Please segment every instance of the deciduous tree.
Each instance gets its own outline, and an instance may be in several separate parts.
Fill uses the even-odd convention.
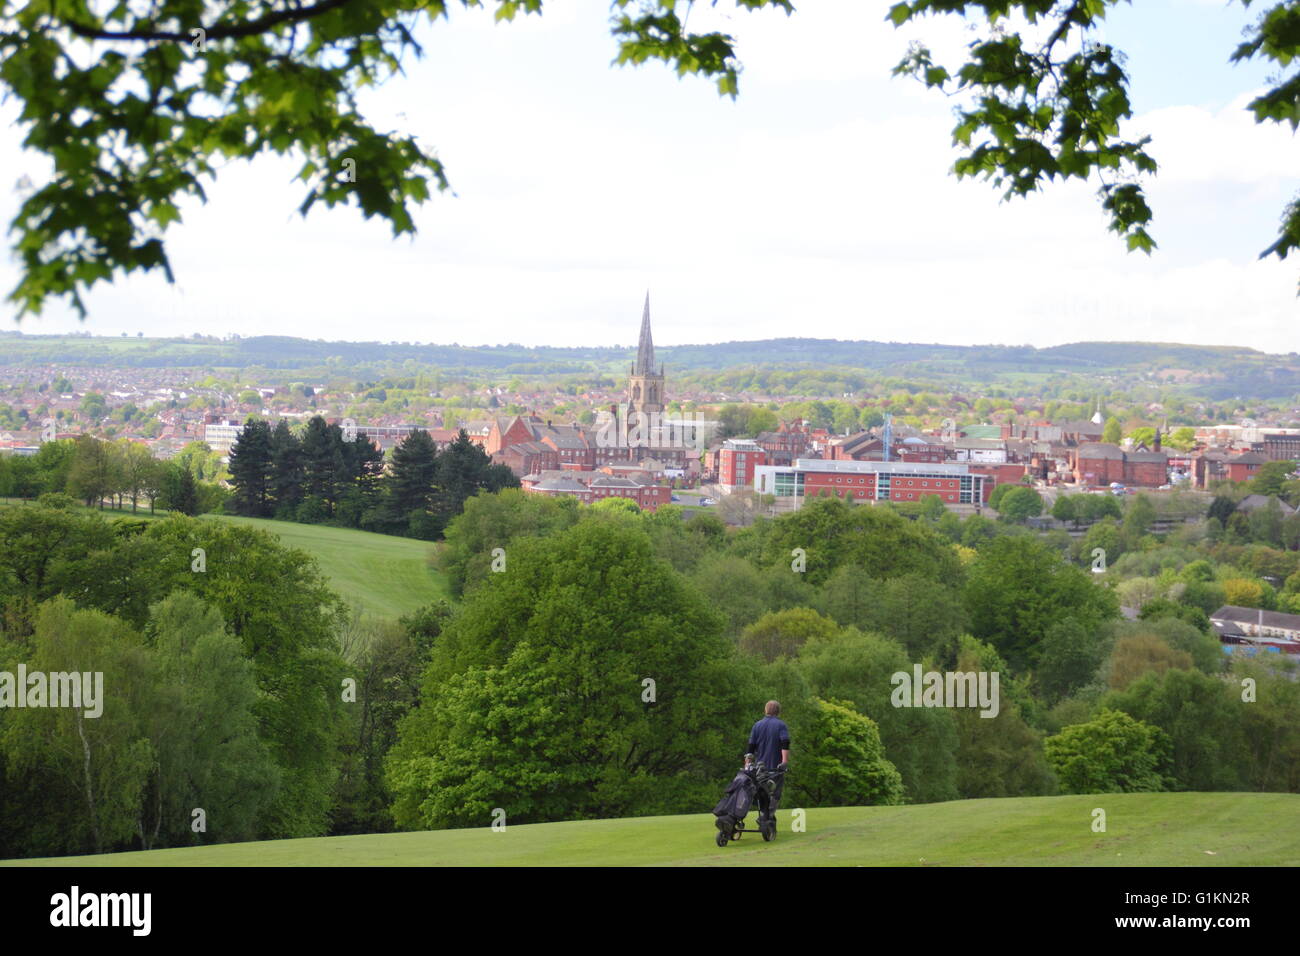
[[[1091,721],[1070,726],[1045,741],[1046,753],[1063,790],[1068,793],[1101,793],[1154,792],[1166,789],[1165,769],[1169,763],[1170,740],[1160,729],[1144,723],[1116,710],[1103,710]]]

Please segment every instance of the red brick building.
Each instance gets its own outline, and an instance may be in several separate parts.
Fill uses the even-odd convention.
[[[827,447],[826,457],[831,460],[882,461],[884,453],[884,441],[864,431],[857,434],[832,441]],[[916,437],[909,437],[893,443],[891,450],[891,460],[916,463],[944,463],[953,459],[952,445]]]
[[[484,450],[490,455],[495,455],[512,444],[535,441],[536,437],[531,427],[519,415],[508,418],[497,418],[492,421],[489,432],[484,442]]]
[[[1010,463],[984,464],[972,461],[969,465],[969,470],[973,473],[987,476],[990,481],[990,494],[992,485],[1011,483],[1019,483],[1026,473],[1026,465],[1022,463]]]
[[[561,469],[576,470],[592,470],[596,464],[596,447],[578,426],[561,425],[552,427],[548,421],[546,427],[538,430],[540,434],[539,441],[555,450]]]
[[[671,489],[657,484],[646,484],[627,478],[611,476],[605,476],[592,481],[588,487],[595,502],[610,497],[622,497],[635,501],[643,510],[654,511],[660,505],[669,503],[671,499]]]
[[[1076,483],[1094,486],[1104,486],[1117,483],[1142,487],[1160,487],[1168,482],[1168,455],[1162,451],[1126,451],[1113,444],[1089,442],[1078,446],[1072,456],[1071,468]]]
[[[487,432],[482,445],[494,462],[506,464],[520,476],[553,469],[589,470],[597,464],[597,452],[593,441],[578,424],[556,424],[531,416],[498,417],[478,430]]]
[[[429,428],[424,425],[412,424],[402,424],[398,425],[356,425],[356,435],[367,437],[382,450],[387,451],[405,439],[415,430],[422,430],[428,433],[436,448],[440,451],[457,439],[459,430],[454,429]]]
[[[585,503],[592,503],[612,497],[631,500],[644,510],[653,511],[671,500],[671,491],[668,487],[592,471],[581,472],[570,470],[551,470],[545,473],[528,474],[521,479],[521,487],[525,492],[552,495],[570,495]]]
[[[800,457],[806,456],[810,445],[810,434],[805,431],[801,422],[782,422],[777,432],[761,432],[755,440],[765,453],[767,464],[788,464]]]
[[[939,442],[928,442],[923,439],[912,437],[908,437],[891,449],[891,455],[898,460],[904,462],[942,464],[952,459],[952,447]]]
[[[897,502],[918,502],[927,496],[938,496],[945,505],[981,505],[987,501],[995,482],[994,477],[975,471],[971,465],[801,459],[792,466],[759,466],[754,479],[754,487],[760,494],[774,494],[778,500],[792,498],[791,505],[797,509],[807,497],[830,494],[860,502],[887,500]]]
[[[585,503],[591,503],[593,496],[589,488],[570,474],[563,473],[544,476],[539,473],[525,475],[521,480],[521,488],[526,492],[553,496],[560,495],[570,495]]]
[[[1168,466],[1169,456],[1164,451],[1126,451],[1125,464],[1125,484],[1141,487],[1158,488],[1168,483]]]
[[[1226,463],[1228,478],[1234,482],[1240,482],[1247,481],[1254,477],[1260,466],[1270,460],[1260,453],[1248,452],[1235,458],[1228,459]]]
[[[883,453],[883,441],[873,436],[868,432],[864,431],[856,434],[832,441],[827,446],[826,457],[830,460],[880,460]]]
[[[560,469],[560,459],[555,449],[541,442],[531,441],[515,442],[491,456],[494,462],[506,464],[517,475],[525,475]]]
[[[1207,450],[1194,453],[1192,460],[1192,479],[1194,486],[1203,489],[1208,489],[1213,481],[1228,480],[1227,463],[1231,455],[1223,450]]]
[[[728,494],[740,488],[746,488],[752,485],[756,468],[767,464],[766,453],[762,447],[754,441],[730,439],[724,442],[718,453],[718,482]]]
[[[1267,433],[1263,435],[1262,452],[1269,461],[1283,460],[1291,460],[1300,461],[1300,434],[1291,429],[1285,432]]]

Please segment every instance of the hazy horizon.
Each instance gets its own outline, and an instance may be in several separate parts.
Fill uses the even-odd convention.
[[[1274,352],[1238,343],[1197,343],[1168,340],[1106,339],[1081,339],[1049,345],[1009,342],[982,342],[964,343],[892,339],[840,338],[821,336],[772,336],[764,338],[681,342],[661,342],[655,334],[656,350],[680,348],[759,344],[786,340],[894,345],[924,347],[979,348],[1031,348],[1042,350],[1079,345],[1153,345],[1244,350],[1279,356],[1296,355],[1297,351]],[[612,349],[635,351],[638,342],[592,342],[575,345],[559,345],[550,343],[528,344],[515,341],[484,342],[325,338],[269,331],[251,333],[205,333],[193,330],[169,334],[143,335],[144,340],[189,340],[196,334],[225,340],[233,336],[245,339],[264,337],[284,337],[317,342],[349,344],[403,345],[437,348],[499,348]],[[45,336],[57,337],[72,336],[111,340],[138,337],[133,333],[97,332],[89,328],[47,332],[32,329],[25,320],[21,328],[0,329],[0,334],[15,333],[30,337]]]

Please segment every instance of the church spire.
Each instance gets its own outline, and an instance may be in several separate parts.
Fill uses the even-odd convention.
[[[655,375],[654,354],[654,347],[651,333],[649,303],[649,294],[647,289],[642,319],[635,370],[636,375]]]

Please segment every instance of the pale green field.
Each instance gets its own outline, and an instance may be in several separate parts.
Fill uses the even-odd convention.
[[[510,865],[673,866],[757,865],[906,866],[1293,866],[1300,864],[1300,794],[1183,793],[1104,795],[975,800],[905,807],[807,809],[805,833],[790,833],[792,810],[779,811],[779,837],[768,845],[754,832],[722,849],[714,845],[713,817],[708,814],[507,826],[501,833],[483,828],[248,843],[82,857],[11,861],[3,865],[86,866],[506,866]],[[1094,807],[1107,811],[1105,833],[1092,830]]]
[[[261,519],[213,515],[205,518],[254,526],[276,535],[285,546],[302,549],[315,557],[333,587],[348,603],[383,617],[397,618],[438,599],[451,599],[446,579],[427,563],[433,546],[429,542],[351,529]]]
[[[429,542],[344,528],[223,515],[203,515],[202,519],[246,524],[275,534],[285,546],[302,549],[315,557],[331,585],[348,603],[370,614],[395,619],[433,601],[451,598],[447,580],[427,563],[433,545]],[[109,518],[133,515],[129,507],[122,509],[91,509]],[[137,518],[164,517],[165,511],[152,516],[146,507],[134,514]],[[0,499],[0,504],[23,505],[15,499]]]

